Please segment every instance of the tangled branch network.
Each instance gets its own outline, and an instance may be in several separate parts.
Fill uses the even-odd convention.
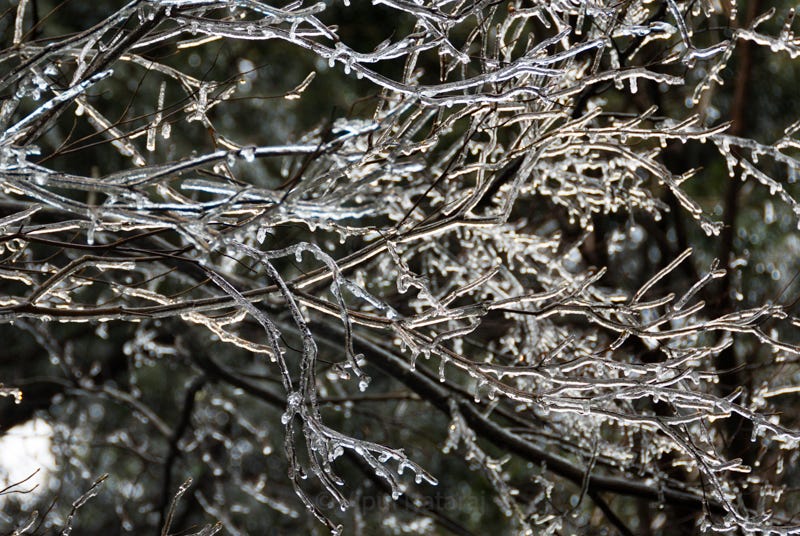
[[[789,16],[778,34],[767,29],[784,14],[771,11],[739,25],[736,4],[671,0],[647,2],[375,0],[371,6],[292,3],[279,7],[255,0],[134,0],[91,26],[65,35],[50,32],[47,19],[30,24],[35,0],[18,0],[0,59],[0,323],[31,335],[71,390],[130,408],[154,440],[144,443],[122,432],[128,424],[105,425],[103,436],[148,460],[156,449],[166,493],[186,459],[201,459],[217,488],[186,484],[171,503],[165,497],[129,496],[155,512],[166,533],[186,492],[216,521],[200,533],[248,531],[237,513],[262,507],[295,519],[307,512],[338,534],[352,505],[352,466],[407,506],[442,478],[441,467],[412,436],[352,427],[340,416],[362,400],[402,391],[407,400],[374,411],[410,425],[423,408],[434,408],[444,424],[430,451],[461,452],[519,533],[545,534],[573,528],[589,497],[619,530],[634,514],[615,514],[605,501],[612,496],[679,509],[702,531],[800,533],[787,490],[800,443],[797,419],[781,417],[776,403],[797,392],[798,320],[780,301],[737,302],[736,258],[717,258],[709,243],[725,239],[728,228],[697,185],[707,170],[673,168],[665,154],[699,146],[726,165],[732,182],[746,181],[797,222],[800,210],[788,177],[798,172],[796,122],[774,143],[756,142],[711,113],[713,98],[738,47],[764,47],[790,61],[800,53]],[[159,407],[141,371],[175,368],[175,403],[187,411],[176,427]],[[746,352],[786,366],[789,373],[737,385],[726,357]],[[349,41],[342,17],[354,9],[395,23],[378,45]],[[267,87],[247,52],[274,49],[298,58]],[[130,366],[115,368],[93,361],[80,337],[119,343]],[[349,111],[318,104],[322,77],[352,89]],[[263,469],[275,443],[282,443],[283,477]],[[26,386],[7,381],[2,393],[25,400]],[[281,478],[292,485],[295,496],[269,492]],[[236,126],[255,110],[264,115],[255,128]],[[446,526],[448,519],[415,503],[418,513]],[[63,454],[92,472],[96,469],[67,448]],[[577,502],[553,488],[570,481]],[[271,415],[249,398],[279,409]],[[727,36],[706,30],[726,23]],[[317,121],[297,120],[304,107]]]

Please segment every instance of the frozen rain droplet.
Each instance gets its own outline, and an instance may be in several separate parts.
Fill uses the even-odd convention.
[[[157,131],[155,126],[151,125],[147,130],[146,147],[149,152],[155,151],[156,145],[156,135]]]
[[[239,151],[240,156],[247,162],[253,162],[255,158],[255,147],[244,147]]]
[[[366,391],[369,385],[371,379],[367,376],[362,376],[362,377],[359,382],[359,390],[362,392]]]

